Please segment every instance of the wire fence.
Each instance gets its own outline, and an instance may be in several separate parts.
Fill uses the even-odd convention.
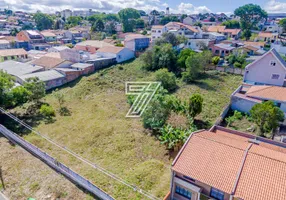
[[[9,130],[5,127],[1,125],[0,126],[0,132],[11,142],[20,146],[33,155],[41,160],[49,166],[66,177],[73,182],[78,185],[85,189],[96,196],[97,197],[104,200],[113,200],[114,198],[109,195],[99,188],[86,179],[81,176],[55,159],[28,142]]]

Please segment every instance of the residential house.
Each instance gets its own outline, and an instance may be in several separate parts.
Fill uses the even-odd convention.
[[[123,47],[103,47],[97,50],[97,55],[104,57],[115,57],[117,62],[120,63],[134,58],[135,56],[134,51],[131,50],[127,48]]]
[[[33,61],[31,64],[35,66],[39,66],[44,67],[45,70],[49,70],[54,68],[67,67],[68,67],[73,64],[69,61],[59,58],[44,56],[38,59]]]
[[[193,25],[196,21],[196,19],[190,16],[187,16],[187,17],[183,19],[183,24],[188,25]]]
[[[108,58],[100,56],[96,54],[92,54],[90,60],[86,61],[86,63],[93,64],[95,68],[95,70],[98,70],[106,68],[111,66],[117,63],[117,62],[115,57],[110,57]]]
[[[247,45],[252,46],[259,48],[264,48],[264,47],[266,43],[264,42],[259,41],[261,42],[259,42],[245,41],[242,43],[247,46]]]
[[[158,25],[154,25],[153,27],[152,25],[151,34],[152,40],[154,40],[158,38],[161,38],[163,33],[166,33],[168,30],[166,26]]]
[[[90,53],[86,51],[79,50],[73,49],[65,49],[59,52],[60,53],[60,57],[63,59],[76,63],[77,62],[85,62],[90,59]]]
[[[45,56],[48,57],[57,58],[61,58],[60,52],[48,52],[50,53],[46,53]]]
[[[282,86],[286,86],[286,63],[276,50],[273,48],[262,56],[261,58],[246,66],[245,71],[244,78],[244,82],[248,84],[255,85],[269,85]]]
[[[278,33],[264,32],[260,32],[258,35],[258,40],[267,42],[271,42],[273,43],[277,38],[278,40]]]
[[[55,35],[52,31],[46,30],[47,31],[42,31],[41,33],[44,37],[47,43],[48,42],[56,42],[57,40],[56,33]]]
[[[72,65],[71,64],[70,68],[78,70],[80,70],[82,75],[87,75],[93,73],[95,70],[95,66],[93,64],[85,63],[76,63]]]
[[[167,26],[168,32],[171,32],[175,34],[176,35],[180,35],[184,36],[188,39],[201,39],[202,37],[202,31],[199,27],[195,26],[186,25],[182,23],[176,22],[171,22],[165,25]]]
[[[285,200],[286,180],[282,177],[286,176],[286,160],[286,144],[278,142],[246,133],[228,129],[219,126],[215,126],[208,130],[203,130],[195,132],[191,134],[173,162],[171,169],[171,182],[170,193],[164,198],[167,200],[197,200],[206,199],[229,200],[264,200],[268,199]]]
[[[221,43],[219,44],[215,44],[209,47],[209,50],[212,51],[213,55],[216,56],[224,57],[229,55],[234,51],[232,50],[237,49],[231,45],[223,44],[225,43]]]
[[[65,75],[65,79],[63,83],[63,84],[68,83],[77,79],[82,75],[82,72],[79,70],[71,68],[56,68],[55,70]]]
[[[0,40],[0,49],[10,49],[11,47],[10,42],[7,40]]]
[[[16,36],[16,37],[18,41],[28,42],[29,45],[28,46],[29,49],[40,50],[44,50],[51,47],[50,46],[50,45],[46,43],[45,37],[40,33],[38,31],[30,30],[22,30],[24,31],[20,31]]]
[[[223,32],[222,33],[228,37],[226,38],[231,38],[237,40],[241,37],[241,33],[242,33],[241,29],[225,29],[221,31]]]
[[[200,23],[203,24],[201,25],[205,27],[216,26],[217,24],[217,22],[213,21],[211,21],[208,19],[203,19],[205,20],[201,20]]]
[[[39,80],[44,82],[46,86],[46,90],[62,86],[64,83],[65,85],[65,75],[62,73],[54,69],[46,71],[45,71],[33,73],[20,76],[19,75],[20,84],[22,84],[23,85],[27,79],[35,77],[39,78]]]
[[[231,99],[231,109],[250,114],[249,113],[249,112],[253,106],[257,104],[257,103],[261,103],[265,101],[272,101],[284,112],[285,118],[286,116],[286,87],[272,86],[265,86],[257,85],[253,86],[249,85],[242,85],[232,94]]]
[[[150,38],[146,36],[142,35],[127,35],[124,41],[124,46],[129,49],[135,52],[141,52],[145,50],[145,49],[149,47],[150,43]]]
[[[67,19],[72,16],[72,11],[68,9],[64,9],[66,10],[61,11],[61,18]]]
[[[23,63],[11,60],[10,60],[0,63],[0,70],[2,70],[7,73],[15,77],[17,82],[19,82],[19,78],[18,77],[28,74],[29,74],[42,71],[44,70],[44,68],[39,66],[32,66],[32,65],[27,63]]]
[[[69,47],[65,46],[57,46],[53,47],[52,46],[49,50],[48,48],[48,52],[60,52],[66,49],[71,49]]]
[[[271,44],[271,48],[275,48],[275,50],[281,54],[284,54],[282,55],[286,56],[286,46],[281,43],[283,42],[279,41],[275,41],[275,42]]]
[[[222,33],[226,28],[226,26],[210,26],[207,28],[207,32],[213,32]]]
[[[87,40],[76,44],[74,48],[77,50],[86,51],[93,54],[94,52],[95,54],[97,50],[103,47],[108,46],[115,46],[113,45],[103,41],[95,40]]]
[[[28,57],[27,51],[26,51],[23,49],[6,49],[4,50],[0,50],[0,62],[2,62],[8,60],[16,60],[27,59]]]
[[[250,56],[261,55],[263,55],[265,52],[265,50],[261,49],[261,48],[250,45],[246,45],[239,48],[240,49],[241,49],[243,53],[245,53]]]
[[[38,59],[41,57],[42,57],[48,53],[44,51],[35,50],[31,50],[27,52],[28,54],[28,58],[33,59],[31,60]]]
[[[212,40],[215,40],[217,44],[219,42],[227,39],[225,35],[223,34],[221,34],[217,32],[206,32],[208,33],[204,33],[203,36],[204,37],[206,37]]]

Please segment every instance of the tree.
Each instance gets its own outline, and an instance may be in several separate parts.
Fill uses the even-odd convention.
[[[156,10],[152,10],[150,13],[150,15],[155,16],[159,16],[160,14],[160,12]]]
[[[217,20],[213,17],[212,17],[208,20],[211,22],[215,22]]]
[[[282,18],[279,22],[279,25],[283,28],[283,32],[286,32],[286,18],[283,19]]]
[[[216,56],[212,58],[212,62],[215,66],[216,65],[219,63],[220,59],[220,57],[218,56]]]
[[[194,118],[199,114],[202,112],[203,103],[203,99],[201,95],[199,94],[194,94],[190,97],[189,102],[189,110],[188,114],[193,118]]]
[[[79,16],[72,16],[68,18],[67,19],[66,21],[69,26],[69,28],[79,25],[82,21],[82,18]]]
[[[194,26],[200,26],[198,27],[202,28],[202,23],[200,22],[196,22],[195,21]]]
[[[176,56],[171,44],[163,44],[160,46],[155,45],[152,49],[147,50],[141,57],[142,60],[144,64],[144,68],[147,70],[151,71],[155,71],[162,68],[166,68],[170,71],[176,73],[174,74],[178,73],[178,69],[176,63]]]
[[[9,106],[10,103],[8,102],[12,99],[10,98],[11,96],[10,91],[14,85],[14,78],[10,75],[6,73],[1,70],[0,71],[0,106],[3,107]]]
[[[143,19],[137,19],[136,22],[136,28],[144,28],[145,27],[145,23]]]
[[[170,22],[179,22],[180,20],[178,17],[174,16],[167,16],[163,17],[160,21],[160,24],[163,25],[165,25]]]
[[[49,119],[51,119],[54,115],[55,117],[55,112],[53,108],[51,106],[44,104],[40,107],[40,114],[41,114],[45,117]]]
[[[162,82],[161,83],[163,88],[169,91],[170,92],[174,91],[177,87],[176,82],[176,78],[174,73],[170,72],[169,73],[167,69],[159,69],[159,70],[155,72],[156,81]]]
[[[133,32],[134,27],[135,25],[134,20],[140,18],[140,14],[136,9],[130,8],[127,8],[120,10],[118,14],[123,24],[123,31],[126,32]]]
[[[252,34],[250,30],[244,30],[242,33],[242,37],[243,37],[247,40],[249,40],[250,39]]]
[[[188,17],[188,15],[186,14],[182,14],[180,18],[180,20],[182,23],[184,19]]]
[[[180,68],[185,71],[186,69],[186,61],[189,56],[193,53],[194,53],[194,51],[188,48],[184,49],[183,49],[178,56],[178,60],[177,62]]]
[[[104,25],[103,21],[100,19],[98,19],[93,25],[91,29],[93,32],[102,32],[104,29],[105,28]]]
[[[27,90],[26,88],[22,86],[20,86],[13,88],[11,91],[12,97],[13,95],[13,106],[20,105],[27,102],[32,94],[31,91]]]
[[[11,30],[11,35],[14,36],[15,36],[19,33],[18,29],[14,28]]]
[[[176,46],[180,44],[185,41],[182,37],[181,35],[181,37],[177,36],[174,34],[170,32],[167,32],[162,34],[162,38],[156,40],[155,44],[159,46],[163,44],[169,43],[173,45],[171,46]]]
[[[36,12],[38,13],[34,14],[33,19],[34,19],[38,30],[40,30],[51,29],[53,26],[53,21],[52,17],[46,14],[40,12]]]
[[[31,78],[26,79],[26,81],[23,86],[29,91],[31,92],[31,95],[29,100],[37,102],[42,98],[45,96],[46,92],[45,88],[45,84],[44,82],[39,80],[39,78],[35,77]]]
[[[201,72],[203,67],[202,64],[202,54],[195,53],[191,53],[191,54],[186,60],[186,72],[184,72],[182,73],[183,77],[183,80],[186,82],[190,82],[195,81],[198,77],[199,73]]]
[[[276,106],[275,106],[274,102],[270,101],[269,101],[254,105],[250,111],[251,118],[252,118],[259,128],[260,134],[265,136],[265,133],[273,132],[279,125],[279,122],[284,120],[284,113]]]
[[[257,25],[262,19],[266,19],[267,17],[267,12],[264,10],[258,5],[251,4],[247,4],[245,5],[240,7],[235,10],[234,13],[235,15],[240,17],[241,24],[241,28],[245,31],[249,31]]]
[[[228,20],[222,23],[223,26],[226,26],[226,28],[231,29],[239,29],[240,28],[240,24],[239,21],[235,20]]]

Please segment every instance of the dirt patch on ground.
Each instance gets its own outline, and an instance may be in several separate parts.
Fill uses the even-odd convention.
[[[37,199],[43,199],[47,200],[58,199],[93,199],[87,194],[78,188],[68,180],[61,175],[57,173],[42,162],[30,154],[20,147],[11,145],[7,139],[0,136],[0,166],[2,167],[2,171],[4,183],[4,187],[0,180],[0,189],[4,189],[5,186],[4,194],[12,200],[16,199],[18,200],[27,199],[30,197]]]

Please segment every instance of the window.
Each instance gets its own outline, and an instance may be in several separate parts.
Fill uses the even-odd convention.
[[[161,33],[161,30],[158,30],[158,33]]]
[[[121,55],[118,55],[118,59],[121,59]]]
[[[217,189],[213,188],[211,188],[211,191],[210,196],[218,200],[224,200],[224,192],[221,191]]]
[[[177,185],[176,184],[175,192],[180,195],[186,198],[191,199],[192,195],[193,194],[189,191]]]
[[[270,61],[270,66],[276,66],[276,61]]]
[[[272,74],[271,80],[272,79],[278,80],[280,76],[279,74]]]

